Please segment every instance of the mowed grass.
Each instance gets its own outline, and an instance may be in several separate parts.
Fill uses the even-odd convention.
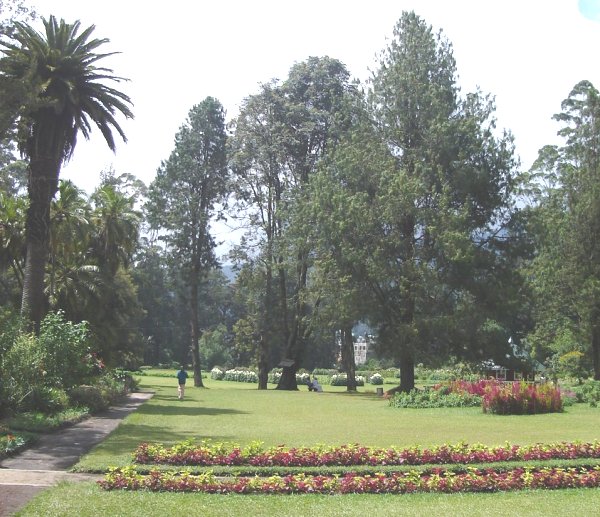
[[[417,410],[390,408],[385,400],[376,396],[372,387],[361,388],[361,393],[349,395],[341,388],[325,387],[325,393],[310,393],[302,386],[299,392],[257,391],[256,385],[205,380],[206,389],[187,388],[185,401],[178,401],[175,378],[141,377],[141,388],[155,391],[154,397],[126,419],[106,440],[80,461],[75,470],[104,471],[109,467],[131,464],[131,452],[143,441],[173,443],[186,439],[208,439],[246,444],[257,439],[268,445],[284,444],[289,446],[354,443],[378,446],[423,446],[462,441],[498,445],[508,442],[522,444],[546,442],[600,439],[600,409],[577,405],[560,414],[526,416],[497,416],[484,414],[478,408]],[[23,516],[54,515],[95,516],[99,515],[140,516],[190,515],[215,516],[301,516],[428,515],[432,516],[569,515],[595,515],[600,507],[600,489],[581,490],[533,491],[487,494],[348,495],[340,496],[312,495],[253,496],[104,491],[93,483],[63,484],[44,491],[17,515]]]
[[[548,491],[544,490],[487,494],[466,494],[354,495],[284,495],[280,496],[258,495],[216,495],[188,493],[105,492],[91,483],[78,484],[63,484],[43,492],[23,510],[16,515],[21,517],[62,516],[94,517],[103,516],[135,516],[156,517],[175,516],[232,517],[236,516],[257,517],[297,517],[390,516],[467,517],[522,516],[596,516],[600,507],[600,489]]]
[[[310,393],[303,386],[297,393],[273,390],[260,391],[252,384],[205,380],[206,388],[187,387],[185,401],[177,401],[176,379],[146,376],[141,378],[141,388],[155,390],[154,397],[125,420],[115,432],[76,465],[75,470],[103,471],[110,466],[123,466],[131,463],[131,453],[143,441],[170,444],[187,439],[207,439],[245,444],[259,439],[267,446],[283,444],[287,446],[356,443],[374,446],[425,446],[463,441],[488,445],[500,445],[506,442],[521,444],[600,439],[600,410],[582,405],[567,408],[564,413],[526,416],[502,416],[485,414],[478,408],[426,409],[399,409],[389,407],[387,401],[377,396],[372,388],[357,394],[348,394],[341,388],[326,387],[324,393]]]

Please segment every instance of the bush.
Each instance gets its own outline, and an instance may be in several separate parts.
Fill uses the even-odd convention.
[[[433,388],[426,388],[421,390],[415,388],[409,392],[405,392],[395,393],[390,400],[390,406],[398,408],[430,408],[453,407],[473,407],[481,405],[481,397],[477,395],[464,392],[460,393],[456,392],[450,392]]]
[[[382,375],[378,373],[375,373],[369,377],[368,378],[368,382],[373,385],[383,385],[384,381]]]
[[[562,411],[562,400],[560,390],[551,384],[535,385],[522,382],[512,382],[501,385],[490,386],[486,391],[483,397],[483,411],[498,414],[533,414],[554,412],[558,412]]]
[[[86,359],[93,356],[87,348],[88,331],[85,323],[74,324],[65,320],[63,314],[59,312],[48,314],[41,323],[39,336],[19,331],[15,325],[15,320],[4,321],[5,315],[1,315],[0,320],[6,327],[0,335],[1,360],[0,365],[0,403],[2,412],[17,411],[40,410],[45,412],[63,409],[65,399],[65,395],[51,390],[65,390],[83,382],[92,374],[92,367],[99,364],[97,360],[91,363]]]
[[[69,395],[72,406],[87,407],[91,413],[96,413],[108,408],[109,404],[108,401],[103,398],[101,389],[97,386],[81,385],[70,390]]]
[[[347,374],[333,374],[330,379],[330,386],[347,386]],[[356,375],[355,378],[357,386],[364,386],[365,379],[361,376]]]
[[[283,371],[279,368],[275,368],[270,371],[268,375],[268,382],[273,384],[277,384],[281,377]],[[296,380],[297,385],[307,385],[310,379],[310,374],[304,371],[300,371],[295,374]]]
[[[258,382],[258,376],[255,372],[251,370],[241,369],[232,369],[226,371],[223,380],[229,381],[254,383]]]
[[[29,393],[24,402],[23,407],[27,407],[28,410],[39,411],[48,415],[57,413],[66,409],[69,405],[69,398],[67,394],[64,390],[57,388],[53,388],[45,386],[34,386]]]
[[[339,373],[337,369],[332,369],[316,368],[312,371],[312,375],[319,376],[328,376],[328,377]]]
[[[600,381],[585,381],[582,385],[574,387],[573,390],[575,392],[578,403],[579,402],[589,403],[591,407],[597,407],[600,403]]]
[[[214,367],[213,367],[210,373],[211,379],[216,380],[223,380],[225,375],[225,370],[220,367],[216,366]]]

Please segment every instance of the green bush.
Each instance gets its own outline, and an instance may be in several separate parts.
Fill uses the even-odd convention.
[[[26,397],[23,406],[34,411],[39,411],[48,415],[60,412],[66,409],[69,405],[69,398],[66,392],[59,388],[54,388],[46,386],[41,386],[34,386]]]
[[[326,376],[330,377],[331,376],[339,373],[337,369],[332,369],[316,368],[312,371],[312,375],[319,376]]]
[[[210,373],[211,379],[216,380],[223,380],[225,376],[225,369],[221,367],[217,366],[213,367]]]
[[[88,408],[91,413],[96,413],[108,408],[109,403],[103,396],[101,389],[96,386],[86,385],[82,385],[71,389],[69,393],[69,397],[72,405],[75,406]]]
[[[379,373],[376,372],[367,378],[369,383],[373,385],[383,385],[384,381],[383,376]]]
[[[77,423],[90,414],[87,408],[70,408],[51,415],[44,414],[40,412],[31,412],[21,413],[6,420],[8,427],[12,430],[28,431],[34,433],[40,433],[52,431],[73,423]]]
[[[582,385],[573,387],[573,391],[575,392],[576,396],[578,402],[588,403],[592,407],[597,407],[600,403],[600,381],[585,381]]]
[[[244,382],[253,383],[258,382],[258,375],[253,370],[241,369],[236,369],[226,370],[223,380],[229,381],[240,382]]]
[[[429,388],[423,389],[414,389],[408,392],[395,393],[390,400],[390,406],[398,408],[430,408],[453,407],[472,407],[481,405],[481,397],[479,396],[467,393],[448,393],[444,391]]]
[[[296,379],[296,383],[299,385],[307,385],[311,377],[310,374],[303,370],[299,370],[295,375]],[[282,374],[282,368],[274,368],[269,372],[268,377],[268,382],[272,384],[277,384],[279,381]]]
[[[330,381],[330,386],[347,386],[347,374],[336,374],[331,376]],[[355,378],[357,386],[364,386],[365,380],[363,376],[356,375]]]
[[[66,398],[51,389],[64,390],[81,383],[91,374],[91,363],[87,360],[90,355],[87,345],[88,330],[85,323],[75,324],[65,321],[63,313],[48,313],[41,324],[39,336],[19,331],[13,323],[17,319],[4,322],[7,326],[0,336],[0,346],[2,350],[2,358],[0,364],[0,389],[2,412],[35,410],[52,411],[54,407],[60,410]]]

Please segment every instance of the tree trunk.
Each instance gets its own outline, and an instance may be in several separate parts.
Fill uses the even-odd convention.
[[[264,336],[261,336],[259,344],[258,365],[258,390],[264,390],[268,389],[268,374],[269,370],[268,357],[269,348],[268,343]]]
[[[298,390],[296,378],[296,373],[302,362],[306,335],[305,320],[307,309],[306,303],[303,300],[303,292],[306,286],[308,267],[299,252],[298,263],[298,283],[296,293],[296,301],[294,309],[294,319],[285,352],[284,361],[294,361],[291,366],[284,365],[280,380],[276,389],[285,390]]]
[[[341,330],[341,359],[343,367],[347,377],[347,391],[355,392],[357,387],[356,380],[356,367],[354,353],[354,345],[352,333],[352,325],[346,325]]]
[[[269,239],[266,273],[265,292],[264,315],[262,323],[262,329],[259,342],[258,359],[258,390],[264,390],[268,389],[269,358],[271,338],[273,330],[274,320],[273,316],[274,304],[273,296],[272,259],[272,246]]]
[[[190,317],[191,339],[190,347],[192,358],[194,385],[196,387],[203,387],[201,368],[200,362],[199,345],[200,334],[198,316],[198,275],[196,271],[192,274],[190,290],[191,291],[190,300]]]
[[[402,352],[400,359],[400,384],[399,391],[403,392],[407,392],[415,388],[414,377],[414,359],[412,354],[408,352]]]
[[[58,188],[58,179],[60,168],[60,160],[31,157],[29,167],[28,190],[29,206],[27,211],[26,226],[26,255],[21,306],[21,315],[27,320],[31,322],[36,333],[39,331],[39,327],[46,310],[46,300],[44,294],[44,277],[47,258],[50,226],[50,211],[51,201]]]
[[[600,311],[593,311],[593,316],[591,338],[591,348],[592,358],[593,372],[594,380],[600,381],[600,315]]]
[[[296,379],[296,374],[297,370],[296,361],[292,366],[282,366],[282,374],[276,388],[278,390],[287,390],[291,391],[298,390],[298,387]]]

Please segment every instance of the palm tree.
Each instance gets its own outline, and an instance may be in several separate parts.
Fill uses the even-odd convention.
[[[103,271],[114,277],[119,266],[127,267],[137,247],[138,241],[141,216],[134,206],[136,196],[130,196],[121,192],[112,184],[104,184],[93,193],[92,198],[95,204],[91,219],[94,229],[91,246],[91,250]]]
[[[113,54],[95,53],[96,49],[106,43],[108,39],[89,39],[94,29],[93,25],[79,33],[80,21],[70,24],[51,16],[48,20],[43,19],[45,34],[39,33],[26,23],[15,23],[14,43],[3,43],[2,69],[5,75],[34,85],[37,90],[36,100],[25,107],[20,115],[19,148],[29,161],[28,193],[29,199],[26,228],[27,250],[21,312],[37,327],[44,313],[44,272],[47,258],[50,221],[50,205],[58,187],[58,180],[62,164],[72,156],[79,132],[88,139],[93,126],[99,128],[111,150],[115,150],[114,129],[125,142],[126,137],[115,117],[120,114],[128,118],[133,118],[129,96],[105,84],[109,82],[119,82],[123,79],[114,75],[111,69],[96,66],[97,61]]]

